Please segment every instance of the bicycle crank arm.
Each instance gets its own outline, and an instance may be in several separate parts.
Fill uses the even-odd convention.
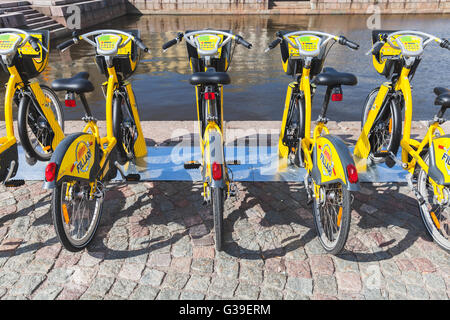
[[[425,202],[424,198],[422,196],[419,192],[417,188],[414,185],[412,180],[413,176],[411,173],[408,173],[406,177],[406,178],[408,185],[410,188],[414,193],[420,206],[422,206]]]

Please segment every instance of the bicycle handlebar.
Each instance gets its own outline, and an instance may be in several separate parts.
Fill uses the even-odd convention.
[[[130,34],[123,31],[110,29],[106,29],[104,30],[97,30],[81,35],[77,35],[70,39],[63,42],[55,47],[62,52],[71,46],[78,43],[80,40],[84,40],[93,46],[97,47],[96,43],[87,37],[93,36],[104,33],[110,33],[123,35],[128,38],[122,41],[119,47],[123,47],[130,41],[134,41],[139,48],[145,52],[151,51],[145,45],[142,40]]]
[[[248,42],[240,36],[238,34],[235,39],[236,43],[239,44],[240,44],[247,48],[247,49],[251,49],[252,48],[252,44]]]
[[[443,48],[450,50],[450,41],[446,39],[442,39],[440,45]]]
[[[338,42],[339,44],[344,45],[348,47],[353,50],[358,50],[359,48],[359,44],[356,43],[347,39],[346,37],[342,36],[340,36]]]
[[[193,41],[188,37],[193,36],[200,34],[207,34],[209,33],[226,35],[228,38],[220,43],[219,48],[223,47],[227,43],[232,39],[236,40],[236,44],[240,44],[244,46],[249,49],[252,49],[252,44],[246,41],[243,37],[226,32],[222,31],[213,30],[209,30],[205,29],[205,30],[194,31],[187,33],[189,34],[184,34],[180,32],[175,39],[169,41],[163,44],[162,48],[164,52],[171,47],[180,42],[184,38],[189,44],[198,49],[194,41]]]
[[[67,40],[57,45],[56,48],[62,52],[64,51],[71,46],[77,43],[77,38],[73,38],[68,40]]]

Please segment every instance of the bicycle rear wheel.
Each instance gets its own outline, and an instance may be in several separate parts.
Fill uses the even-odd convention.
[[[224,190],[221,188],[211,188],[211,198],[213,211],[213,215],[215,234],[215,244],[216,250],[221,251],[223,242],[223,222],[224,200]]]
[[[351,208],[350,193],[343,184],[339,183],[326,185],[320,187],[320,194],[319,198],[314,197],[314,203],[313,207],[314,215],[314,219],[320,242],[326,251],[331,254],[337,254],[343,249],[349,234],[351,215]]]
[[[23,96],[19,104],[18,121],[18,128],[20,140],[24,148],[30,156],[40,161],[47,161],[50,159],[53,152],[52,145],[54,134],[52,129],[49,124],[48,120],[44,116],[39,106],[36,106],[35,101],[28,96]],[[41,88],[46,98],[46,103],[51,109],[60,127],[64,132],[64,120],[62,108],[59,99],[53,90],[46,86],[42,85]]]
[[[94,236],[100,221],[102,212],[103,202],[102,190],[99,188],[100,184],[97,185],[97,191],[93,198],[90,198],[91,187],[88,182],[75,181],[65,182],[59,185],[54,189],[52,199],[52,217],[55,230],[58,238],[62,244],[68,251],[75,252],[82,250],[90,243]]]
[[[378,116],[369,132],[368,136],[371,150],[369,156],[369,157],[373,162],[378,163],[383,162],[385,158],[376,156],[373,154],[384,152],[392,152],[396,154],[400,146],[402,121],[401,116],[401,112],[399,107],[394,99],[388,96],[387,101],[380,111]],[[379,90],[379,88],[373,90],[368,96],[366,100],[362,115],[361,128],[363,127],[367,120],[368,115],[374,103]]]
[[[434,194],[433,185],[430,183],[428,174],[421,168],[420,169],[417,181],[418,192],[421,194],[425,201],[422,205],[419,205],[421,216],[425,226],[428,232],[436,243],[445,250],[450,251],[450,208],[449,203],[439,203]],[[448,187],[444,187],[444,194],[446,194],[447,198],[450,196],[450,190]],[[424,158],[425,163],[429,164],[429,155],[427,154]]]

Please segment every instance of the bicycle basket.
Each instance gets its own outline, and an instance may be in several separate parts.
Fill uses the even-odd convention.
[[[120,81],[124,81],[132,75],[137,68],[140,59],[141,51],[138,47],[134,41],[130,40],[126,45],[118,50],[117,56],[113,56],[113,65]],[[96,53],[95,60],[100,72],[107,77],[109,76],[107,69],[106,61],[104,56],[97,54]],[[124,32],[131,34],[135,37],[140,38],[140,30],[125,30]],[[121,35],[122,39],[126,39],[128,36]]]
[[[232,45],[232,40],[226,44],[226,45],[219,49],[217,55],[211,58],[211,67],[214,67],[216,71],[221,72],[226,72],[228,69],[231,57]],[[204,59],[199,56],[197,49],[186,42],[190,66],[192,72],[202,72],[206,71]],[[223,42],[228,36],[218,34],[217,35]],[[231,33],[231,30],[220,30],[222,31]],[[195,32],[187,30],[186,33]]]
[[[403,66],[401,56],[401,50],[396,49],[389,45],[389,43],[385,43],[377,55],[373,55],[373,64],[376,70],[379,74],[383,75],[387,78],[390,78],[394,74],[400,73]],[[377,41],[382,40],[383,35],[387,35],[397,31],[391,30],[372,30],[372,44],[375,44]]]
[[[39,50],[36,52],[28,41],[23,47],[19,48],[13,58],[12,63],[16,68],[23,81],[27,81],[32,78],[37,77],[40,73],[44,71],[48,63],[48,52],[42,49],[42,47],[39,43]],[[41,31],[31,30],[27,30],[28,33],[35,38],[40,40],[43,45],[47,48],[49,48],[49,42],[50,34],[48,30]],[[7,66],[1,61],[3,69],[7,72]],[[23,34],[22,37],[26,37]]]
[[[284,72],[288,75],[292,75],[301,74],[302,72],[304,62],[301,58],[298,49],[292,46],[287,40],[283,39],[280,44],[281,55],[283,68]],[[322,70],[324,63],[324,55],[326,51],[326,47],[322,48],[321,52],[318,57],[314,57],[312,60],[310,73],[312,77],[320,73]],[[295,43],[295,38],[300,36],[292,36],[290,37]],[[282,34],[290,33],[293,31],[283,31]]]

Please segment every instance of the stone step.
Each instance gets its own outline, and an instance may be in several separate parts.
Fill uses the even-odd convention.
[[[47,25],[36,28],[33,29],[35,30],[54,30],[58,29],[62,27],[62,25],[52,20],[52,24]]]
[[[40,17],[47,17],[44,14],[37,12],[36,13],[32,13],[24,15],[27,20]]]
[[[30,10],[31,9],[29,5],[24,5],[22,6],[15,6],[4,8],[0,8],[1,9],[6,12],[22,12],[26,10]]]
[[[27,26],[30,28],[34,29],[38,29],[38,28],[52,25],[56,22],[48,17],[46,20],[38,22],[32,23],[28,23],[27,21]]]
[[[30,24],[44,21],[49,19],[49,18],[43,15],[40,15],[42,16],[31,18],[29,18],[25,17],[27,24]]]

